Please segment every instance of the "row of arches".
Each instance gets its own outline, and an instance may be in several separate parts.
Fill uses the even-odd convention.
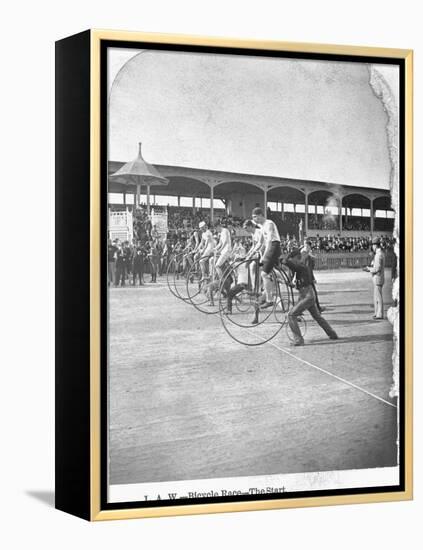
[[[177,176],[168,178],[170,183],[166,186],[159,186],[153,189],[157,195],[188,196],[202,198],[210,198],[210,190],[213,189],[213,198],[225,199],[234,192],[242,195],[262,193],[267,202],[280,202],[313,206],[319,206],[326,205],[333,198],[338,204],[342,203],[342,207],[370,209],[372,204],[375,210],[387,210],[391,209],[389,193],[377,196],[368,196],[363,193],[358,193],[344,190],[332,191],[321,189],[310,191],[306,191],[289,185],[279,184],[264,189],[262,185],[255,185],[251,183],[228,181],[216,183],[212,186],[198,179]],[[135,191],[122,184],[109,184],[109,192],[135,194]]]
[[[264,181],[264,178],[257,177],[257,182],[253,181],[254,176],[244,176],[251,181],[224,180],[218,177],[201,176],[195,177],[183,175],[174,175],[164,172],[165,177],[169,180],[168,185],[153,187],[152,192],[157,195],[180,197],[205,198],[210,200],[210,219],[214,217],[214,200],[219,199],[225,202],[228,214],[236,215],[244,218],[250,216],[251,208],[259,204],[265,208],[270,204],[279,206],[279,210],[284,216],[284,205],[292,205],[296,213],[298,205],[303,215],[305,231],[316,228],[321,225],[323,217],[331,218],[331,222],[337,230],[342,231],[343,227],[347,226],[354,210],[364,212],[369,219],[368,230],[374,231],[374,212],[391,210],[391,200],[388,192],[375,193],[373,189],[357,191],[336,185],[326,188],[317,188],[319,184],[315,182],[301,182],[297,187],[293,184]],[[135,191],[127,186],[109,181],[109,192],[131,194]]]

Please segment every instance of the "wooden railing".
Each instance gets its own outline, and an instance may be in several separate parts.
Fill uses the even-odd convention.
[[[326,270],[346,268],[346,269],[357,268],[362,268],[370,264],[372,257],[370,252],[364,251],[362,252],[344,252],[322,253],[313,253],[316,259],[315,268],[317,270]],[[393,251],[387,251],[385,254],[386,263],[385,264],[388,268],[392,267],[394,255]]]

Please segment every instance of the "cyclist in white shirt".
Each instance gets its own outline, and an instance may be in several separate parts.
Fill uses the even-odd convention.
[[[183,251],[184,252],[183,261],[183,272],[186,273],[188,269],[192,266],[193,262],[193,255],[194,251],[198,248],[200,242],[200,238],[199,233],[196,229],[193,229],[188,239],[187,240],[186,245]]]
[[[255,208],[252,213],[252,218],[255,223],[261,227],[261,239],[253,247],[249,253],[249,256],[259,252],[261,257],[262,272],[261,274],[263,282],[265,297],[266,301],[262,304],[261,308],[265,308],[273,306],[273,284],[271,280],[270,274],[273,268],[278,262],[281,254],[280,239],[279,233],[276,224],[271,220],[266,219],[261,208]]]
[[[219,241],[214,251],[216,255],[220,255],[216,260],[215,266],[220,279],[223,273],[222,269],[224,265],[230,258],[232,250],[232,245],[230,231],[226,227],[225,228],[219,220],[216,224],[216,229],[219,235]]]
[[[209,305],[214,307],[214,295],[218,290],[224,276],[225,269],[232,255],[232,244],[230,232],[219,220],[215,225],[216,230],[219,236],[218,241],[214,249],[214,254],[209,263],[209,283],[207,287],[207,295],[209,299]],[[226,277],[224,292],[227,292],[230,285],[230,279]]]
[[[255,224],[252,220],[246,220],[243,225],[243,228],[251,235],[252,241],[252,245],[249,250],[246,256],[246,260],[251,260],[255,255],[260,255],[260,251],[263,246],[263,236],[260,227]],[[255,286],[255,267],[253,263],[249,263],[249,267],[251,282],[253,289]]]
[[[202,233],[200,242],[194,251],[196,258],[200,258],[199,262],[202,275],[202,279],[205,279],[207,274],[207,265],[209,262],[210,258],[213,254],[215,246],[215,242],[212,233],[205,222],[203,221],[199,223],[199,228]]]
[[[241,240],[234,246],[233,253],[235,264],[234,270],[237,276],[230,281],[231,285],[227,292],[227,313],[232,315],[232,305],[233,299],[239,299],[239,294],[248,288],[249,283],[249,279],[253,280],[253,273],[249,274],[249,269],[250,267],[250,272],[255,270],[251,270],[251,265],[247,261],[247,252]],[[256,227],[249,219],[243,223],[243,228],[247,230],[251,234],[253,234]]]
[[[243,228],[251,235],[252,241],[252,245],[247,255],[247,259],[251,259],[256,253],[259,253],[263,246],[263,237],[262,232],[260,227],[256,225],[252,220],[246,220],[243,225]]]

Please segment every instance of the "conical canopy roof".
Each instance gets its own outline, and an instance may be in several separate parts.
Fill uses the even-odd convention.
[[[166,178],[162,177],[158,170],[152,165],[148,163],[143,159],[141,149],[142,144],[139,142],[139,151],[136,159],[123,165],[120,169],[110,176],[112,180],[125,185],[145,185],[150,186],[167,185],[170,181]]]

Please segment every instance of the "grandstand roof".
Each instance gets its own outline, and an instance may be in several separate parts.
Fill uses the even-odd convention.
[[[390,209],[390,191],[365,186],[361,187],[335,184],[337,183],[264,176],[257,174],[250,174],[211,170],[177,166],[161,165],[155,165],[161,174],[170,181],[166,187],[157,187],[154,191],[155,195],[199,197],[206,198],[210,197],[210,188],[214,187],[214,198],[227,198],[231,193],[254,194],[262,192],[267,189],[268,201],[283,201],[287,203],[305,204],[305,194],[307,194],[309,204],[325,205],[330,194],[343,198],[343,205],[352,208],[369,208],[369,199],[376,199],[375,206],[381,209]],[[116,193],[134,193],[135,189],[117,182],[113,178],[109,178],[109,192]],[[110,160],[108,167],[110,176],[122,167],[124,163]]]

